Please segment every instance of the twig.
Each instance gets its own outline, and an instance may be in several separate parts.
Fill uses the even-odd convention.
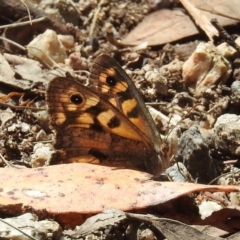
[[[211,41],[213,41],[213,37],[216,36],[218,36],[218,32],[216,28],[212,25],[208,18],[199,10],[189,1],[187,0],[180,0],[180,1],[195,21],[198,26],[202,29]]]
[[[5,159],[1,153],[0,152],[0,157],[5,164],[9,167],[12,167],[12,165]]]
[[[28,234],[24,232],[18,228],[14,226],[6,221],[0,218],[0,221],[11,227],[20,232],[24,235],[28,237],[33,240],[37,240],[37,239]]]
[[[219,23],[217,19],[212,19],[211,22],[214,26],[218,29],[219,33],[220,36],[218,36],[223,38],[223,40],[225,40],[229,45],[233,46],[240,54],[240,48],[235,42],[232,36],[227,33],[227,31],[225,31],[225,30]]]
[[[0,106],[3,106],[15,109],[28,109],[36,111],[46,110],[46,108],[40,108],[34,107],[20,106],[16,106],[9,104],[1,102],[0,101]]]
[[[8,42],[17,47],[24,51],[27,51],[27,49],[21,45],[11,40],[4,37],[1,37],[0,35],[0,39],[4,41]]]
[[[19,1],[22,2],[23,5],[25,6],[28,13],[29,19],[31,23],[32,26],[32,21],[29,9],[26,3],[22,0]]]
[[[216,184],[217,183],[217,179],[218,180],[221,178],[230,175],[228,176],[233,176],[235,174],[239,174],[240,172],[240,170],[236,170],[238,171],[230,172],[222,174],[219,176],[215,178],[208,183],[208,185]]]
[[[96,26],[98,16],[102,8],[102,6],[108,2],[108,0],[100,0],[100,1],[96,10],[94,14],[92,24],[91,23],[89,34],[89,38],[91,41],[95,38]]]
[[[35,23],[43,21],[47,19],[45,16],[43,17],[29,21],[20,22],[4,25],[0,26],[0,29],[10,28],[14,28],[16,27],[28,25],[30,23]]]

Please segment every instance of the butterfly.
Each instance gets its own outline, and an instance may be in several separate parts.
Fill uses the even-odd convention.
[[[168,165],[165,151],[162,150],[162,141],[156,126],[141,97],[135,85],[130,78],[122,68],[114,59],[104,53],[98,57],[93,63],[90,73],[89,82],[89,86],[82,85],[73,78],[63,77],[57,77],[50,81],[47,89],[46,100],[50,117],[50,122],[56,133],[56,139],[55,146],[58,151],[57,160],[65,162],[74,159],[78,159],[89,162],[117,166],[144,168],[150,173],[154,175],[158,175],[164,171]]]

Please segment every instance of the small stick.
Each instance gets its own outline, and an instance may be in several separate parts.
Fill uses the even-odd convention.
[[[42,110],[46,110],[46,108],[40,108],[34,107],[20,106],[16,106],[9,104],[1,102],[0,101],[0,106],[3,106],[15,109],[28,109],[38,111]]]
[[[9,167],[12,167],[12,165],[5,159],[1,153],[0,152],[0,157],[5,164]]]
[[[100,12],[102,8],[102,6],[108,2],[108,0],[101,0],[99,3],[97,8],[94,14],[92,23],[90,27],[89,36],[90,41],[91,41],[95,38],[95,34],[97,19]]]
[[[47,19],[45,16],[43,17],[42,17],[29,21],[20,22],[4,25],[0,26],[0,29],[10,28],[14,28],[16,27],[28,25],[32,23],[35,23],[43,21]]]
[[[219,24],[217,19],[212,19],[211,22],[219,32],[219,37],[222,37],[223,39],[224,40],[232,46],[240,53],[240,48],[235,42],[232,36],[228,34],[226,30]]]

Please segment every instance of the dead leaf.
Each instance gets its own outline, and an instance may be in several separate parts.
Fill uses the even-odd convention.
[[[134,46],[147,42],[149,46],[159,45],[171,42],[200,33],[193,22],[183,11],[177,10],[172,10],[163,9],[152,13],[145,17],[141,23],[134,29],[122,40],[122,44]],[[240,21],[236,20],[240,18],[240,12],[236,9],[240,9],[240,2],[236,0],[227,1],[223,0],[201,1],[195,0],[190,1],[196,8],[200,9],[201,13],[207,17],[210,20],[214,18],[217,18],[220,25],[225,26],[235,24]],[[211,11],[217,13],[221,13],[225,15],[225,17],[211,13]],[[235,19],[231,19],[232,15]]]
[[[203,1],[195,0],[191,0],[191,3],[195,5],[195,7],[203,11],[209,19],[217,18],[219,23],[223,26],[225,26],[237,23],[240,19],[240,11],[239,13],[240,2],[237,0],[229,0],[231,1],[219,0]],[[231,20],[236,20],[234,21]]]
[[[159,235],[163,234],[166,238],[170,240],[183,239],[197,239],[212,240],[223,239],[218,236],[227,235],[228,232],[222,230],[212,226],[198,226],[200,225],[191,226],[178,221],[165,218],[161,218],[148,214],[140,214],[126,213],[119,210],[113,209],[107,209],[104,211],[94,216],[88,218],[82,225],[77,227],[73,233],[69,232],[71,239],[78,239],[87,235],[95,233],[101,229],[106,229],[110,230],[114,226],[116,227],[124,221],[125,225],[134,225],[138,228],[136,231],[128,229],[128,231],[132,231],[133,236],[137,234],[137,230],[140,230],[137,221],[141,225],[144,221],[148,229],[150,225],[152,230],[154,228],[156,233],[157,231]],[[143,230],[142,226],[141,230]]]
[[[145,17],[142,22],[125,37],[121,42],[125,44],[134,46],[147,42],[149,46],[153,46],[175,41],[184,37],[193,35],[198,33],[197,29],[189,17],[180,10],[174,10],[172,11],[167,9],[163,9],[152,13]]]
[[[5,110],[0,109],[0,125],[1,127],[5,125],[5,123],[9,121],[9,120],[14,118],[16,115],[16,113],[12,112],[13,111],[9,108],[8,108]]]
[[[239,226],[240,218],[240,211],[233,209],[225,208],[218,211],[213,212],[212,215],[202,220],[202,219],[197,222],[193,223],[195,224],[208,225],[217,227],[220,229],[222,229],[228,232],[233,232],[233,229],[236,229],[236,226]]]
[[[22,90],[27,90],[31,88],[34,81],[37,82],[47,82],[46,78],[43,74],[38,62],[36,61],[21,57],[18,56],[5,53],[4,56],[0,54],[0,83],[1,83],[12,86],[15,88],[18,88]],[[17,80],[15,77],[15,73],[14,69],[10,66],[9,61],[13,65],[14,65],[16,72],[24,78],[24,82],[23,80]]]
[[[105,227],[113,226],[117,223],[118,223],[124,219],[126,219],[126,217],[125,213],[119,210],[113,209],[107,209],[103,211],[103,212],[89,218],[80,226],[77,229],[76,233],[74,233],[71,237],[75,239],[75,238],[79,239],[79,238],[87,235],[97,231],[100,229],[107,228]]]
[[[159,218],[154,216],[148,215],[142,215],[138,214],[126,213],[126,216],[132,219],[134,219],[142,222],[142,221],[146,222],[151,225],[160,232],[169,240],[179,240],[183,239],[188,240],[196,239],[201,240],[218,240],[223,239],[218,237],[213,237],[200,232],[200,231],[190,226],[175,220],[168,219],[164,218]]]
[[[14,69],[17,74],[23,79],[24,79],[24,82],[28,82],[30,88],[33,83],[37,83],[41,82],[45,83],[48,82],[47,76],[45,75],[41,65],[39,62],[34,60],[19,56],[5,53],[4,56],[7,61],[12,65],[14,66]]]
[[[193,192],[206,191],[214,192],[219,191],[231,192],[240,190],[240,186],[218,186],[214,185],[210,186],[201,184],[168,182],[159,182],[151,180],[151,175],[146,173],[127,169],[119,169],[108,167],[83,163],[78,163],[74,164],[65,164],[32,169],[0,168],[0,180],[5,186],[1,188],[0,197],[0,205],[4,210],[10,206],[18,206],[22,204],[22,208],[30,207],[38,211],[46,210],[50,216],[52,216],[63,224],[67,224],[71,226],[82,223],[81,216],[84,215],[98,213],[107,208],[114,208],[126,211],[146,208],[150,206],[154,206]]]
[[[3,83],[12,86],[17,87],[22,89],[26,89],[26,87],[24,83],[16,80],[14,76],[15,74],[15,73],[9,64],[6,60],[3,55],[0,54],[0,83]]]
[[[232,235],[227,238],[229,240],[239,240],[240,238],[240,232],[236,232],[238,233]]]

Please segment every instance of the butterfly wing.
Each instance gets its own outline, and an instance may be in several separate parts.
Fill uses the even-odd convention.
[[[146,145],[150,144],[148,138],[144,138],[134,124],[127,120],[125,116],[115,107],[109,102],[102,99],[97,93],[72,79],[57,77],[51,81],[47,90],[48,94],[47,100],[49,108],[49,112],[51,117],[51,123],[57,131],[75,125],[82,128],[86,128],[94,130],[101,130],[134,140],[139,141],[143,141]]]
[[[110,56],[103,54],[96,59],[93,64],[91,69],[90,76],[90,86],[97,91],[102,93],[103,97],[106,99],[119,109],[134,125],[138,127],[138,130],[142,132],[141,134],[145,135],[153,142],[159,142],[159,133],[153,120],[147,109],[143,100],[135,86],[135,85],[119,64],[113,59]]]
[[[161,139],[152,118],[149,113],[145,105],[134,84],[118,63],[110,57],[106,55],[101,55],[93,63],[90,75],[90,85],[91,89],[84,86],[72,79],[57,77],[50,82],[47,92],[47,99],[48,107],[51,118],[51,123],[57,133],[56,140],[56,147],[65,153],[64,158],[73,157],[90,153],[98,157],[102,155],[115,160],[122,160],[130,158],[135,163],[144,161],[149,171],[154,174],[158,174],[164,170],[168,164],[161,150]]]
[[[103,98],[110,102],[120,110],[126,117],[130,121],[137,127],[142,136],[149,139],[152,148],[156,153],[155,159],[147,161],[148,168],[155,168],[159,169],[160,164],[165,169],[168,162],[165,155],[161,150],[161,146],[162,142],[158,131],[154,122],[148,110],[147,109],[143,100],[135,86],[135,85],[126,73],[118,63],[113,59],[107,55],[103,54],[96,59],[93,64],[90,74],[90,87],[101,93]],[[161,169],[156,171],[162,171]]]
[[[130,121],[114,106],[108,101],[102,99],[98,93],[71,79],[61,77],[57,77],[49,83],[47,91],[47,99],[48,109],[51,120],[51,124],[56,131],[56,148],[62,150],[62,154],[63,158],[74,158],[82,155],[91,154],[98,157],[110,158],[117,161],[121,161],[128,158],[136,162],[144,162],[145,158],[152,154],[151,143],[147,137],[144,137],[137,127]]]

